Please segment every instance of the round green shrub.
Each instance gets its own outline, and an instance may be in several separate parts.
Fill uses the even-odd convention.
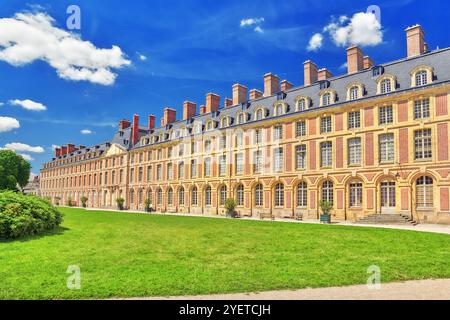
[[[11,191],[0,192],[0,238],[5,239],[17,238],[37,234],[43,231],[52,229],[58,227],[62,221],[62,214],[47,200],[35,196],[18,193]]]

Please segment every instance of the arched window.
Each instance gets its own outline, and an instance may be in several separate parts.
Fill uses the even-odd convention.
[[[169,206],[172,206],[173,204],[173,189],[171,188],[168,189],[167,197],[168,197],[167,201]]]
[[[149,189],[147,192],[147,199],[149,200],[149,204],[152,205],[153,201],[153,194],[152,189]]]
[[[359,87],[357,86],[352,86],[349,90],[349,100],[355,100],[359,98]]]
[[[423,177],[418,178],[416,182],[416,199],[417,207],[420,208],[433,208],[434,204],[433,197],[433,180],[431,177],[425,176],[421,176]]]
[[[193,187],[191,193],[191,205],[196,206],[198,205],[198,201],[197,196],[198,194],[197,187]]]
[[[275,106],[275,116],[279,116],[284,114],[285,113],[284,106],[282,103],[280,103]]]
[[[322,201],[326,201],[331,203],[333,206],[334,201],[333,182],[331,181],[324,181],[322,187]]]
[[[416,86],[420,86],[425,85],[428,83],[428,72],[425,70],[420,70],[422,71],[419,71],[415,74],[415,78]]]
[[[141,206],[143,203],[143,197],[144,199],[143,193],[143,189],[139,189],[138,194],[138,201]]]
[[[238,206],[243,206],[244,204],[244,186],[241,184],[237,186],[236,191],[236,201]]]
[[[225,128],[229,126],[229,118],[227,117],[223,117],[221,120],[221,128]]]
[[[255,206],[263,206],[263,187],[260,183],[256,185],[255,189],[254,193],[255,191],[254,197],[255,195]]]
[[[392,91],[392,88],[391,79],[387,78],[389,79],[383,79],[380,84],[380,93],[383,94],[388,93]]]
[[[221,185],[220,192],[220,196],[219,205],[222,206],[224,205],[227,198],[227,188],[224,184],[222,187]]]
[[[261,108],[257,110],[255,114],[255,120],[262,120],[264,117],[264,110]]]
[[[208,185],[205,189],[205,205],[207,206],[211,206],[211,187],[209,186]]]
[[[352,181],[349,185],[349,204],[350,208],[361,208],[362,206],[363,186],[361,182],[359,181]]]
[[[298,184],[297,189],[297,207],[302,208],[306,208],[307,206],[307,184],[306,182],[302,182]]]
[[[326,93],[322,95],[322,106],[327,106],[331,104],[331,93]]]
[[[185,192],[184,187],[180,187],[178,193],[178,202],[180,206],[184,206],[185,202],[184,196],[185,198]]]
[[[157,203],[158,205],[162,205],[162,203],[163,193],[161,188],[160,187],[157,191]]]
[[[306,98],[302,98],[298,100],[297,99],[296,111],[303,111],[307,109],[307,100]]]
[[[281,183],[277,183],[274,189],[274,203],[275,207],[284,207],[284,185]]]
[[[246,114],[242,112],[238,115],[238,124],[242,124],[246,122]]]
[[[131,189],[130,192],[130,203],[133,204],[134,204],[135,200],[135,194],[134,189]]]

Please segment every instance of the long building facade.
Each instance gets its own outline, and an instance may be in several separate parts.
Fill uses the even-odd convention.
[[[224,203],[227,198],[236,198],[238,212],[245,216],[257,216],[267,212],[279,217],[292,217],[301,212],[305,218],[319,218],[321,200],[327,200],[333,203],[333,219],[355,221],[371,214],[399,213],[410,216],[419,223],[450,223],[450,143],[449,139],[450,127],[450,48],[428,51],[421,26],[416,25],[406,30],[407,58],[377,65],[357,47],[347,48],[347,74],[334,77],[326,68],[320,69],[311,61],[304,62],[304,86],[297,87],[271,73],[264,75],[264,91],[250,90],[238,83],[232,87],[232,99],[227,98],[221,107],[219,95],[212,93],[206,94],[206,103],[197,110],[196,104],[189,101],[184,102],[182,120],[177,120],[175,109],[166,108],[160,126],[155,126],[155,116],[150,115],[145,126],[139,125],[139,116],[135,115],[132,121],[121,120],[117,131],[111,141],[91,147],[68,145],[56,149],[54,158],[43,166],[40,179],[42,196],[48,197],[55,203],[65,204],[69,198],[77,205],[81,205],[81,198],[86,197],[88,207],[107,208],[116,207],[116,198],[124,198],[126,209],[143,210],[147,198],[155,211],[225,215]]]

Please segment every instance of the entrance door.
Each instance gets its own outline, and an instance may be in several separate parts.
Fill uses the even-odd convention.
[[[386,181],[381,183],[381,213],[384,214],[392,214],[396,213],[395,209],[396,203],[396,197],[395,182],[391,181]]]

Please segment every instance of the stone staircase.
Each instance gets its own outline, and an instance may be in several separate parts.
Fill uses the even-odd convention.
[[[399,214],[374,214],[365,217],[355,222],[355,223],[362,224],[383,224],[406,225],[412,225],[414,226],[418,224],[417,222],[411,219],[411,217]]]

